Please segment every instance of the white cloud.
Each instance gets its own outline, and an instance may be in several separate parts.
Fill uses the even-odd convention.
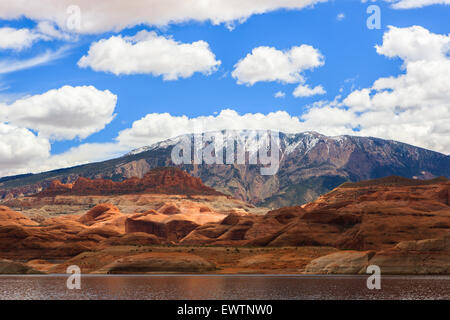
[[[444,5],[446,4],[450,4],[450,0],[384,0],[384,1],[392,3],[392,8],[397,9],[406,9],[419,8],[431,5],[440,4]]]
[[[18,168],[26,166],[33,162],[37,162],[45,160],[49,156],[50,148],[50,143],[45,138],[39,137],[34,134],[29,130],[0,122],[0,175],[5,175],[9,173],[11,168]]]
[[[293,95],[296,97],[308,97],[316,95],[322,95],[326,93],[326,92],[322,86],[320,85],[317,86],[313,88],[311,88],[307,85],[300,85],[294,90]]]
[[[209,74],[215,71],[221,62],[216,60],[208,45],[205,41],[198,41],[191,43],[181,43],[169,38],[159,36],[154,32],[141,31],[132,37],[113,36],[106,40],[101,40],[92,44],[87,55],[82,57],[78,63],[79,66],[84,68],[89,67],[96,71],[112,72],[117,75],[126,74],[151,74],[155,76],[162,75],[164,80],[175,80],[179,78],[187,78],[192,76],[196,71],[205,74]]]
[[[212,1],[196,0],[144,0],[129,2],[121,0],[42,0],[38,1],[18,0],[1,0],[0,5],[0,19],[16,19],[24,16],[36,21],[50,20],[55,23],[63,30],[67,30],[67,23],[69,16],[66,9],[73,4],[81,8],[81,28],[80,33],[100,33],[108,31],[119,31],[127,27],[143,24],[157,26],[163,26],[172,23],[179,23],[192,20],[201,21],[210,21],[214,24],[231,24],[244,21],[249,17],[256,14],[261,14],[281,9],[298,10],[328,0],[216,0]]]
[[[274,97],[277,98],[284,98],[285,96],[285,92],[279,91],[275,93]]]
[[[265,47],[265,46],[254,48],[251,53],[237,63],[232,74],[233,78],[237,79],[238,84],[252,85],[258,82],[265,82],[278,81],[284,83],[303,83],[305,80],[301,72],[324,65],[324,58],[318,50],[309,45],[293,46],[290,50],[282,51],[272,47]]]
[[[67,33],[66,33],[56,29],[54,25],[47,21],[40,21],[34,29],[30,29],[24,28],[19,29],[8,27],[4,27],[0,28],[0,49],[9,49],[19,51],[26,49],[30,47],[36,42],[41,40],[48,41],[55,39],[66,40],[72,40],[75,38]]]
[[[28,128],[39,132],[39,135],[51,139],[59,140],[79,138],[83,139],[90,135],[103,129],[114,117],[113,113],[117,102],[117,97],[108,90],[101,91],[92,86],[85,86],[77,87],[65,86],[59,89],[54,89],[42,94],[23,98],[16,101],[9,105],[0,106],[0,120],[6,122],[6,121],[20,127]]]
[[[35,33],[36,32],[37,32],[42,35],[42,37],[48,40],[53,39],[72,41],[76,39],[73,35],[55,28],[54,24],[48,21],[41,21],[37,24]]]
[[[32,46],[33,43],[41,39],[45,38],[43,35],[26,28],[18,29],[8,27],[0,28],[0,49],[10,49],[19,51]]]
[[[377,53],[392,58],[398,57],[404,60],[405,64],[412,62],[423,60],[431,61],[432,60],[447,60],[446,54],[450,51],[450,41],[448,35],[433,34],[423,27],[417,26],[413,26],[409,28],[400,28],[389,26],[389,31],[384,34],[383,39],[383,44],[380,46],[376,46]]]
[[[311,127],[317,126],[324,134],[351,133],[353,128],[359,128],[352,134],[373,136],[400,141],[449,154],[450,150],[450,90],[448,90],[450,81],[450,59],[448,55],[450,44],[450,35],[444,35],[434,34],[419,26],[414,26],[407,28],[400,28],[390,27],[384,36],[382,45],[377,46],[377,52],[391,58],[398,57],[404,61],[404,73],[395,77],[381,78],[375,81],[372,87],[354,91],[340,103],[313,106],[302,118],[306,127]]]
[[[129,150],[127,147],[121,146],[116,143],[85,143],[78,146],[74,147],[63,153],[51,156],[42,163],[36,163],[32,170],[35,172],[39,172],[85,164],[95,162],[116,158],[121,156]]]
[[[344,13],[339,13],[336,17],[337,20],[340,21],[344,20],[346,16],[345,15]]]
[[[2,126],[6,124],[0,124],[0,152],[6,150],[11,152],[0,155],[0,177],[4,176],[31,173],[37,173],[57,169],[64,168],[116,158],[121,156],[131,149],[115,143],[86,143],[72,148],[65,152],[54,155],[50,155],[50,144],[47,139],[40,137],[34,136],[29,130],[21,128],[15,128],[16,132],[11,131],[9,137],[2,133]]]
[[[65,56],[68,50],[68,47],[63,47],[58,50],[54,51],[47,51],[44,53],[28,59],[20,60],[8,59],[0,60],[0,74],[10,73],[43,65],[55,62],[57,60]]]

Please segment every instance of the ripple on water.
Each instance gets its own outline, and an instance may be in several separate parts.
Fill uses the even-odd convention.
[[[309,276],[299,275],[287,276],[207,275],[121,275],[113,276],[95,275],[82,276],[81,290],[70,290],[66,288],[66,276],[60,275],[47,275],[45,276],[0,276],[0,299],[90,299],[150,299],[154,300],[175,299],[225,299],[265,299],[269,300],[286,299],[438,299],[450,299],[450,276],[382,276],[382,290],[369,290],[366,286],[366,276]]]

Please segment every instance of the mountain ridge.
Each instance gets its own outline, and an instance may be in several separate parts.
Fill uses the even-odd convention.
[[[363,180],[380,178],[392,175],[418,179],[429,179],[441,176],[450,177],[450,156],[437,152],[391,140],[384,140],[379,138],[352,136],[347,135],[330,137],[313,132],[291,134],[280,133],[280,168],[275,176],[261,176],[259,172],[262,165],[205,165],[188,164],[176,166],[201,179],[206,185],[222,192],[252,203],[269,207],[278,207],[301,204],[311,201],[345,182],[355,182]],[[0,198],[9,198],[17,196],[34,194],[49,186],[51,181],[57,179],[65,183],[72,183],[79,177],[94,179],[110,179],[114,181],[122,181],[133,176],[141,177],[152,168],[174,166],[171,160],[171,148],[184,137],[194,138],[192,134],[169,139],[133,151],[116,159],[31,175],[24,175],[0,180]],[[244,131],[236,131],[245,135]]]
[[[191,176],[185,172],[175,167],[164,167],[162,168],[156,168],[149,171],[142,178],[134,177],[126,179],[120,182],[104,179],[91,179],[80,177],[72,184],[63,184],[58,180],[52,181],[49,187],[34,196],[41,197],[45,197],[61,195],[78,195],[82,196],[89,195],[112,195],[135,194],[174,194],[197,195],[224,195],[211,188],[204,185],[200,179]]]

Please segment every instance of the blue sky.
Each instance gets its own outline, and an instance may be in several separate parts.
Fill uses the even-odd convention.
[[[190,120],[209,115],[204,125],[211,131],[227,124],[216,118],[222,110],[235,110],[230,121],[244,128],[269,125],[276,129],[292,132],[314,130],[328,135],[353,134],[371,135],[413,144],[448,154],[450,149],[448,118],[450,111],[446,89],[417,97],[419,106],[408,100],[408,92],[416,92],[413,86],[436,88],[433,78],[450,87],[449,75],[444,72],[449,60],[450,5],[432,4],[416,8],[396,9],[384,1],[365,3],[360,1],[334,0],[294,9],[274,8],[262,14],[244,14],[246,21],[213,21],[188,16],[181,22],[153,25],[150,16],[147,23],[136,25],[124,19],[130,27],[122,28],[123,21],[115,22],[113,17],[106,23],[93,30],[67,30],[58,19],[29,13],[26,8],[19,7],[0,15],[0,29],[5,28],[5,33],[26,29],[35,37],[28,46],[24,42],[13,44],[0,38],[0,123],[4,125],[0,132],[0,175],[42,170],[99,160],[121,154],[128,150],[188,131],[195,124]],[[80,67],[78,63],[94,43],[114,37],[133,37],[143,30],[156,32],[156,37],[175,40],[177,44],[191,44],[201,40],[207,43],[209,51],[220,64],[206,72],[195,72],[189,76],[168,80],[149,72],[116,75],[112,72],[96,71],[93,66]],[[302,45],[310,46],[323,57],[322,65],[296,71],[305,81],[285,81],[282,76],[266,75],[274,80],[258,80],[253,84],[239,84],[239,78],[233,75],[236,65],[256,48],[268,47],[283,53]],[[73,88],[93,86],[100,99],[106,98],[104,110],[97,112],[96,101],[88,97],[81,119],[98,117],[99,127],[87,127],[82,135],[64,131],[64,121],[76,121],[77,102],[71,101],[66,113],[66,99],[77,99],[77,94],[85,94],[82,90],[60,97],[41,100],[32,98],[65,86]],[[381,14],[381,29],[370,29],[365,25],[369,15],[365,12],[371,3],[379,6]],[[417,79],[415,69],[419,64],[432,71],[436,61],[443,62],[444,68],[428,79]],[[39,56],[47,52],[51,56],[35,66],[11,71],[6,68]],[[292,93],[301,84],[311,88],[321,86],[326,93],[296,97]],[[151,127],[147,132],[134,133],[130,128],[149,113],[155,115],[140,124]],[[373,87],[376,80],[390,77],[398,79],[391,87],[379,89]],[[50,108],[45,119],[38,117],[34,126],[34,115],[25,117],[24,113],[45,112],[44,108]],[[62,120],[61,128],[47,127],[45,122]],[[52,117],[52,110],[62,110],[69,118]],[[37,28],[43,21],[52,27],[52,32]],[[117,97],[114,101],[100,94],[106,90]],[[383,45],[383,36],[392,34],[393,40]],[[424,114],[425,127],[416,121],[419,114]],[[266,118],[261,123],[253,116],[261,112]],[[121,132],[128,129],[127,139],[117,139]],[[118,56],[116,63],[125,63],[126,56]],[[383,46],[383,53],[377,52],[375,45]],[[272,117],[267,115],[278,111],[285,112]],[[389,123],[396,116],[403,117],[397,122]],[[84,2],[80,0],[82,20]],[[158,117],[164,113],[170,113],[168,118]],[[276,92],[282,92],[284,97],[275,97]],[[149,1],[150,7],[159,1]],[[405,76],[410,77],[404,81],[398,78]],[[361,98],[368,87],[370,92]],[[94,6],[89,13],[97,13]],[[76,149],[84,145],[86,150]]]

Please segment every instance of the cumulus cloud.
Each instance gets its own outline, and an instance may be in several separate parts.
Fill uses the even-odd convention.
[[[46,38],[43,35],[26,28],[18,29],[8,27],[0,28],[0,49],[10,49],[19,51],[32,46],[32,44],[40,39]]]
[[[384,1],[392,3],[392,8],[397,9],[406,9],[419,8],[431,5],[442,4],[440,5],[450,4],[450,0],[384,0]]]
[[[65,86],[58,89],[54,89],[42,94],[26,97],[18,100],[8,105],[0,105],[0,121],[7,122],[22,127],[34,130],[38,132],[40,136],[56,140],[73,139],[77,137],[81,139],[101,130],[114,118],[114,111],[118,97],[107,90],[101,91],[92,86],[83,86],[77,87]]]
[[[409,63],[422,60],[425,61],[429,61],[448,60],[446,55],[450,50],[450,43],[448,35],[433,34],[423,27],[417,26],[413,26],[409,28],[400,28],[389,26],[389,30],[383,35],[383,43],[381,46],[377,45],[376,47],[377,53],[392,58],[398,57],[404,61],[407,66]]]
[[[65,152],[48,157],[45,162],[35,163],[32,169],[35,172],[39,172],[85,164],[119,157],[129,150],[130,148],[119,145],[116,143],[85,143],[72,148]]]
[[[27,129],[18,127],[0,122],[0,175],[8,174],[11,168],[18,168],[29,165],[30,163],[44,160],[49,156],[50,150],[50,144],[47,139],[37,136]]]
[[[11,151],[10,154],[3,154],[0,158],[0,177],[11,175],[30,173],[37,173],[57,169],[64,168],[116,158],[121,156],[130,149],[115,143],[85,143],[70,149],[65,152],[54,155],[50,155],[50,144],[47,139],[34,136],[29,130],[21,128],[16,128],[17,132],[11,132],[8,141],[2,133],[2,124],[0,124],[0,152],[4,149]],[[17,148],[17,143],[20,143],[20,148]],[[21,131],[23,135],[20,135]]]
[[[232,74],[233,78],[237,79],[238,84],[252,85],[258,82],[265,82],[278,81],[284,83],[291,83],[304,82],[304,78],[301,73],[306,70],[324,65],[324,58],[318,50],[309,45],[293,46],[290,50],[282,51],[272,47],[261,46],[253,49],[251,53],[237,63]]]
[[[210,21],[214,24],[226,23],[230,25],[236,22],[242,22],[252,15],[265,13],[281,9],[298,10],[328,0],[217,0],[213,1],[193,0],[144,0],[129,2],[121,0],[42,0],[38,1],[18,0],[1,0],[0,5],[0,19],[17,19],[23,16],[36,21],[50,20],[55,23],[63,30],[67,30],[67,22],[70,16],[67,12],[68,6],[77,5],[81,10],[81,30],[71,30],[82,33],[100,33],[108,31],[119,31],[125,28],[141,24],[156,26],[163,26],[172,23],[180,23],[193,20],[200,21]]]
[[[304,71],[313,69],[324,65],[324,58],[320,51],[309,45],[300,45],[284,51],[271,47],[262,46],[255,48],[235,65],[231,76],[236,79],[238,84],[243,84],[251,86],[258,82],[271,82],[275,81],[283,83],[301,83],[292,94],[296,97],[304,97],[326,93],[321,85],[315,87],[311,89],[306,83],[305,85],[306,80],[303,74]]]
[[[322,86],[320,85],[317,86],[313,88],[311,88],[307,85],[300,85],[294,90],[293,95],[296,97],[309,97],[315,95],[322,95],[326,93],[326,92]]]
[[[215,59],[215,56],[205,41],[198,41],[191,43],[181,43],[167,37],[159,36],[154,32],[149,32],[144,30],[131,37],[113,36],[108,39],[101,40],[92,44],[87,55],[82,57],[77,64],[83,68],[89,67],[96,71],[112,72],[116,75],[127,74],[151,74],[155,76],[163,76],[163,80],[175,80],[179,78],[187,78],[192,76],[196,71],[205,74],[209,74],[215,71],[221,62]]]
[[[53,24],[47,21],[40,21],[34,29],[23,28],[19,29],[8,27],[4,27],[0,28],[0,49],[9,49],[19,51],[26,49],[30,47],[36,42],[41,40],[48,41],[55,39],[66,40],[73,40],[74,38],[70,35],[55,28]]]
[[[340,103],[316,105],[312,106],[307,113],[302,116],[305,125],[309,127],[317,125],[323,133],[330,134],[338,132],[375,136],[387,139],[397,140],[449,154],[450,150],[450,93],[447,86],[450,82],[450,59],[448,55],[450,47],[450,35],[433,34],[419,25],[407,28],[400,28],[390,27],[384,36],[382,45],[376,47],[377,52],[391,58],[401,58],[404,62],[404,73],[397,76],[381,78],[375,81],[372,87],[355,90]]]

